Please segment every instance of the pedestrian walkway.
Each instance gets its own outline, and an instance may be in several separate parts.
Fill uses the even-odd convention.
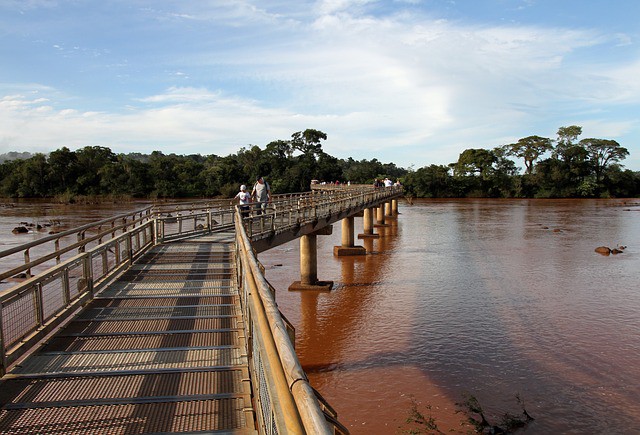
[[[235,232],[213,232],[197,238],[155,246],[93,300],[82,313],[6,376],[0,392],[0,434],[76,434],[95,433],[116,434],[197,432],[255,433],[244,329],[236,279],[234,254]]]

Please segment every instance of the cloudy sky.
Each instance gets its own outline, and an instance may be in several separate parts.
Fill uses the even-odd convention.
[[[493,148],[533,134],[554,139],[559,126],[582,125],[584,138],[614,139],[632,153],[623,163],[630,169],[640,171],[640,2],[633,0],[73,0],[0,0],[0,153],[11,151],[47,152],[66,146],[73,150],[89,145],[107,146],[117,153],[159,151],[179,154],[228,155],[250,145],[261,146],[310,127],[328,134],[322,149],[338,158],[375,159],[405,167],[453,163],[466,148]]]

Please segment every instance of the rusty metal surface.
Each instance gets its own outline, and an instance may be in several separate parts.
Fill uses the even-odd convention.
[[[76,318],[32,355],[10,371],[0,384],[0,434],[127,434],[210,433],[216,431],[228,433],[255,433],[246,349],[237,287],[234,281],[233,234],[220,233],[193,240],[158,246],[137,261],[133,268],[102,292]]]

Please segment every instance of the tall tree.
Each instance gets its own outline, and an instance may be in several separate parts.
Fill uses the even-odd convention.
[[[608,165],[622,161],[629,155],[629,151],[614,140],[588,138],[580,141],[580,145],[587,151],[589,160],[591,162],[596,178],[596,182],[599,183],[602,181],[602,176]]]
[[[461,153],[457,162],[453,167],[454,171],[454,175],[458,176],[473,175],[478,175],[483,179],[487,179],[490,175],[493,169],[493,164],[497,162],[497,157],[492,151],[484,149],[467,149]]]
[[[551,139],[538,136],[531,136],[517,140],[518,142],[504,146],[508,155],[512,155],[523,159],[526,167],[526,173],[529,174],[533,173],[534,162],[544,153],[553,149],[553,147]]]
[[[582,127],[573,125],[566,127],[559,127],[557,134],[556,146],[554,150],[552,155],[556,158],[560,158],[566,161],[566,157],[571,154],[570,152],[571,148],[575,147],[577,138],[582,134]]]
[[[322,149],[320,141],[327,139],[327,135],[319,130],[307,129],[303,132],[297,132],[293,134],[291,144],[293,149],[296,149],[307,155],[315,155],[320,153]]]
[[[113,164],[116,160],[115,154],[108,148],[100,146],[88,146],[76,151],[76,155],[78,160],[78,166],[77,191],[81,194],[97,194],[104,193],[101,188],[101,181],[102,175],[110,172],[104,167]]]
[[[49,166],[49,179],[52,185],[51,188],[54,193],[63,193],[68,191],[74,194],[75,182],[79,170],[78,163],[78,159],[77,154],[64,147],[50,153],[48,158]]]

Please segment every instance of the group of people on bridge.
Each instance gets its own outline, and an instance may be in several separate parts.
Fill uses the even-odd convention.
[[[256,181],[250,193],[247,190],[247,186],[243,184],[240,186],[240,190],[233,199],[239,201],[241,216],[244,218],[249,216],[251,209],[251,204],[255,203],[256,214],[260,215],[264,213],[267,205],[271,200],[271,192],[269,184],[265,181],[263,176],[259,176]]]
[[[379,179],[375,179],[373,185],[375,188],[384,187],[401,186],[400,180],[398,180],[394,183],[391,179],[387,178],[384,178],[384,180]]]

